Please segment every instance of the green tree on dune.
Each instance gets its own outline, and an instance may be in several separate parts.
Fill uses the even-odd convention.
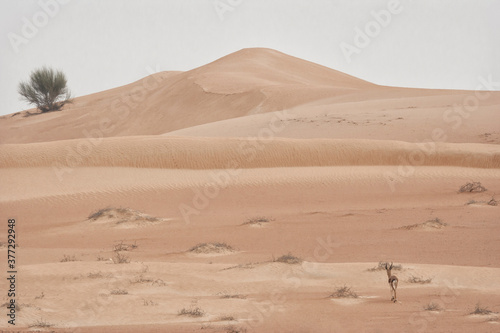
[[[51,68],[46,67],[42,67],[31,72],[29,82],[21,82],[18,87],[18,91],[22,99],[26,101],[30,104],[35,105],[42,113],[52,111],[60,110],[66,103],[70,103],[71,94],[67,86],[67,80],[65,74],[60,71],[56,71]]]

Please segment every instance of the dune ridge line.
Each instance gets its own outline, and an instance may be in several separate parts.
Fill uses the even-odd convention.
[[[384,140],[379,141],[350,139],[291,139],[277,138],[270,140],[230,138],[203,138],[137,136],[133,137],[105,138],[94,144],[90,139],[78,139],[50,142],[23,144],[5,144],[0,146],[0,168],[59,167],[123,167],[146,168],[189,169],[265,168],[315,166],[405,165],[420,166],[450,166],[480,168],[500,168],[500,148],[496,145],[479,144],[433,143],[423,144]]]

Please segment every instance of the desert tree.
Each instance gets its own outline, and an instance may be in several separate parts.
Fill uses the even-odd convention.
[[[18,91],[22,99],[26,101],[30,104],[35,105],[42,113],[52,111],[60,110],[65,104],[70,102],[71,95],[67,85],[67,80],[65,74],[60,71],[56,71],[51,68],[45,67],[31,71],[29,82],[21,82],[18,87]]]

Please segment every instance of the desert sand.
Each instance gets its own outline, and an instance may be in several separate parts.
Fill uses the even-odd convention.
[[[416,89],[380,86],[270,49],[245,49],[188,72],[160,72],[128,85],[75,99],[61,111],[39,114],[33,109],[0,117],[0,203],[2,271],[7,272],[7,220],[16,219],[17,310],[16,331],[95,332],[500,332],[500,205],[500,92]],[[398,276],[397,302],[392,302],[383,262],[394,262],[393,274]],[[479,181],[485,191],[459,191],[462,185]],[[6,279],[1,282],[3,310],[8,302]],[[0,329],[13,329],[3,314]],[[472,315],[477,307],[486,311]]]

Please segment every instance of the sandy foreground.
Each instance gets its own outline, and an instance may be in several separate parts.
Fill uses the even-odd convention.
[[[35,109],[0,117],[0,219],[4,226],[0,230],[2,314],[0,330],[63,332],[500,332],[500,205],[500,92],[432,90],[383,87],[271,50],[248,48],[191,71],[158,73],[126,86],[78,98],[64,110],[36,116]],[[8,325],[7,292],[8,219],[16,219],[16,327]],[[394,262],[393,274],[399,277],[398,302],[392,303],[386,272],[379,268],[379,262]],[[479,181],[486,191],[460,192],[461,185]]]

